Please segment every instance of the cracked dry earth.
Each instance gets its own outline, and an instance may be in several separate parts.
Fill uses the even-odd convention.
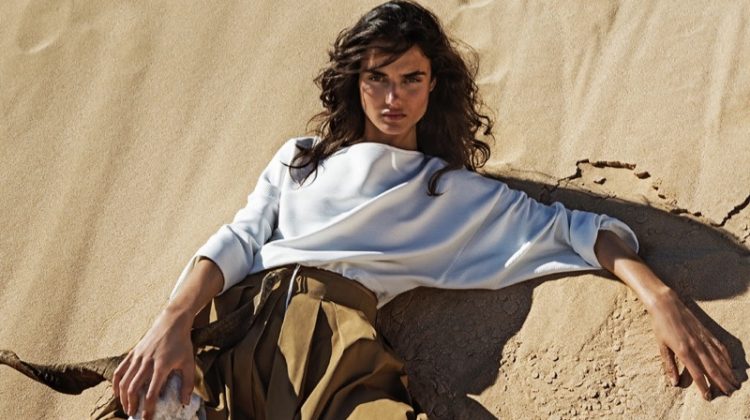
[[[632,178],[628,180],[627,170],[629,171],[639,179],[647,179],[651,178],[650,172],[643,170],[637,170],[635,164],[615,161],[591,161],[587,158],[576,162],[576,171],[573,175],[557,180],[553,187],[542,187],[550,194],[554,193],[561,185],[587,189],[596,194],[603,194],[607,197],[614,198],[617,187],[623,188],[628,187],[632,188]],[[675,193],[663,191],[661,180],[655,180],[650,183],[652,191],[638,191],[641,199],[645,204],[675,214],[691,214],[697,221],[717,227],[725,227],[725,231],[734,236],[746,245],[750,232],[750,194],[734,207],[718,221],[703,216],[702,211],[692,211],[679,205]],[[625,169],[625,172],[615,172],[611,169]],[[606,187],[608,174],[611,180]],[[601,185],[597,188],[592,184]],[[586,170],[586,177],[582,176]],[[546,197],[540,195],[541,200]],[[573,184],[574,180],[580,180]],[[643,189],[643,185],[639,186]]]
[[[411,391],[431,418],[481,419],[488,418],[750,418],[750,407],[746,383],[731,399],[720,395],[710,403],[703,402],[684,373],[679,387],[671,387],[663,377],[657,348],[650,329],[649,318],[641,303],[622,283],[599,272],[567,277],[559,276],[522,283],[499,291],[448,291],[421,289],[403,295],[385,307],[379,321],[384,334],[407,361]],[[561,201],[565,206],[610,214],[628,223],[640,237],[642,255],[663,280],[675,288],[730,350],[737,376],[746,381],[747,362],[742,343],[750,336],[750,329],[739,315],[749,310],[750,252],[748,248],[750,210],[746,199],[720,220],[710,220],[697,209],[687,209],[647,171],[628,163],[580,160],[573,175],[557,180],[541,174],[509,170],[494,176],[544,202]]]

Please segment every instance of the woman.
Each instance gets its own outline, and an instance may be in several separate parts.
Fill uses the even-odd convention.
[[[263,173],[244,207],[199,249],[182,272],[168,304],[147,333],[116,370],[113,387],[126,412],[133,413],[138,406],[137,390],[146,385],[145,418],[150,417],[156,396],[170,373],[177,370],[184,378],[182,394],[185,402],[193,389],[195,361],[189,333],[196,314],[215,298],[230,310],[255,297],[256,314],[247,334],[233,347],[198,369],[217,414],[214,418],[337,418],[351,416],[414,417],[402,364],[372,328],[376,309],[398,294],[418,286],[495,289],[550,273],[606,268],[633,289],[649,311],[669,380],[678,383],[675,355],[683,362],[703,396],[709,398],[709,385],[729,394],[738,387],[727,350],[637,256],[638,240],[627,225],[609,216],[565,209],[559,202],[548,207],[475,172],[489,159],[489,145],[474,138],[479,129],[491,136],[492,121],[478,111],[477,89],[471,72],[442,30],[436,16],[413,2],[391,1],[368,12],[354,26],[340,33],[330,54],[330,65],[317,78],[325,111],[318,115],[318,136],[286,141]]]

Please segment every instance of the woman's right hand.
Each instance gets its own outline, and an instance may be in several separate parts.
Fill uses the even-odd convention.
[[[118,366],[113,376],[113,389],[115,397],[119,397],[125,412],[131,416],[135,415],[139,405],[139,392],[144,386],[148,386],[145,398],[143,416],[144,420],[153,418],[156,401],[171,372],[176,370],[182,377],[182,388],[180,394],[182,404],[188,404],[193,390],[195,362],[190,334],[193,319],[184,313],[175,313],[168,308],[160,313],[152,326],[141,340],[128,354]]]

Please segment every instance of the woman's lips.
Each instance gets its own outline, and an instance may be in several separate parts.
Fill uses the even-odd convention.
[[[397,121],[402,119],[406,117],[406,115],[402,113],[383,113],[382,115],[385,120],[390,121]]]

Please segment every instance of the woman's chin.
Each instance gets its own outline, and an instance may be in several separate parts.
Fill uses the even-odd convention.
[[[390,137],[398,137],[403,136],[407,134],[410,129],[402,124],[394,123],[387,123],[377,127],[383,136],[384,135]]]

